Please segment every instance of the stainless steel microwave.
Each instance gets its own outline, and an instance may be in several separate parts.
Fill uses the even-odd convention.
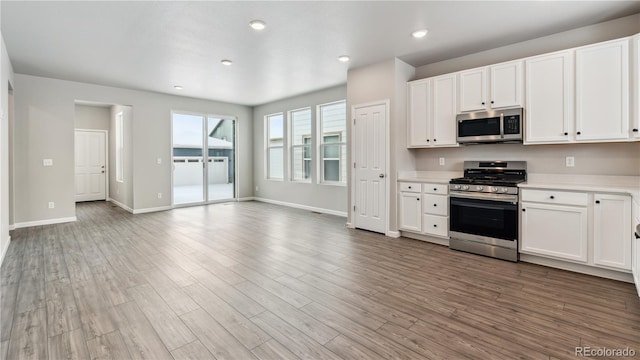
[[[524,112],[524,108],[509,108],[511,109],[494,110],[460,114],[456,116],[457,124],[457,143],[488,143],[511,142],[522,142],[523,136]]]

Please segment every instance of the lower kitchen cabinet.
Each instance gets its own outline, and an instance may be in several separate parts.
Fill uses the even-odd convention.
[[[399,201],[399,226],[400,230],[404,230],[417,232],[421,232],[422,227],[421,224],[422,211],[421,194],[412,192],[400,192]]]
[[[448,237],[448,217],[434,215],[424,214],[423,217],[423,233],[436,236],[443,237]]]
[[[632,243],[629,229],[632,229],[631,222],[631,197],[626,195],[598,194],[594,194],[594,235],[593,242],[594,246],[593,259],[594,265],[598,265],[625,270],[631,270],[632,252]]]
[[[587,207],[570,206],[540,203],[529,203],[523,202],[521,216],[522,232],[521,253],[547,256],[581,262],[587,262],[588,228],[588,217]]]

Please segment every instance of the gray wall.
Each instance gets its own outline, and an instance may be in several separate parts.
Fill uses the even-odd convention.
[[[73,149],[74,109],[76,100],[112,104],[127,104],[133,106],[132,128],[133,198],[133,210],[170,207],[171,175],[171,149],[170,118],[172,110],[234,116],[238,117],[238,185],[240,198],[253,196],[253,178],[252,155],[253,148],[252,109],[246,106],[140,91],[59,80],[25,75],[15,75],[15,138],[16,182],[14,192],[16,201],[15,223],[75,217]],[[42,167],[42,158],[53,158],[54,167]],[[56,203],[56,209],[48,209],[47,204],[50,200]],[[162,158],[162,164],[156,165],[156,158]],[[163,193],[163,199],[156,198],[159,192]]]
[[[480,52],[456,58],[417,67],[415,79],[420,79],[477,67],[484,66],[517,59],[590,44],[628,36],[640,32],[640,13],[634,15],[551,35]]]
[[[75,106],[74,123],[75,129],[100,130],[109,130],[110,107],[106,106],[95,106],[76,104]]]
[[[316,106],[322,104],[346,99],[346,88],[344,85],[319,91],[258,106],[254,108],[254,147],[253,158],[255,178],[255,184],[259,190],[255,193],[255,197],[307,206],[337,212],[346,212],[347,206],[347,190],[345,186],[328,185],[318,184],[316,180],[318,175],[314,165],[312,169],[312,183],[292,182],[285,166],[285,172],[284,181],[266,179],[265,168],[265,137],[264,128],[266,115],[283,112],[286,120],[287,111],[311,106],[312,120],[312,127],[315,133],[316,115]],[[285,165],[289,155],[285,148]]]
[[[636,143],[616,144],[535,145],[485,145],[443,149],[418,149],[412,150],[416,160],[416,170],[462,170],[462,161],[473,159],[504,159],[527,160],[530,173],[590,174],[611,175],[640,175],[640,144]],[[640,14],[630,16],[564,32],[441,62],[426,65],[416,68],[416,79],[424,78],[495,63],[522,58],[627,36],[640,32]],[[573,168],[564,167],[565,156],[575,156],[577,165]],[[446,166],[438,166],[438,157],[445,157]]]
[[[109,141],[109,197],[127,208],[127,210],[134,208],[133,199],[133,159],[132,155],[133,143],[132,129],[133,119],[133,110],[131,106],[113,105],[108,109]],[[123,182],[116,181],[116,141],[115,120],[116,116],[119,112],[123,112],[123,133],[124,137],[123,148]]]
[[[0,112],[2,113],[0,117],[0,259],[4,259],[4,256],[9,244],[9,222],[10,204],[9,200],[10,196],[9,183],[10,174],[9,169],[9,87],[14,85],[14,76],[12,67],[1,32],[0,34]]]
[[[390,100],[390,113],[389,125],[390,129],[389,140],[391,162],[389,166],[390,172],[386,175],[390,185],[388,197],[389,231],[397,231],[396,208],[396,183],[398,171],[415,170],[415,161],[412,155],[406,147],[406,82],[414,77],[414,68],[398,59],[392,59],[381,63],[349,70],[347,88],[347,103],[349,115],[353,106],[383,100]],[[349,187],[349,209],[352,209],[351,198],[351,192],[354,190]],[[352,177],[352,167],[348,166],[350,180]],[[352,159],[349,145],[349,164]],[[348,127],[349,137],[351,137],[351,127]],[[351,211],[347,222],[351,223]]]

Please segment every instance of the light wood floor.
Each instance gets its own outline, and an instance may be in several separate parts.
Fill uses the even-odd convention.
[[[441,246],[403,238],[395,239],[364,231],[346,229],[342,218],[251,202],[211,205],[133,216],[107,203],[78,204],[78,222],[16,230],[1,271],[1,359],[18,359],[256,359],[445,359],[533,359],[572,358],[577,345],[595,348],[634,348],[640,357],[640,304],[633,285],[522,263],[516,264],[454,251]]]

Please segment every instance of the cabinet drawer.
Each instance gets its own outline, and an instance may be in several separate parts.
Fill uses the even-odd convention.
[[[421,185],[422,184],[418,183],[400,182],[399,184],[401,193],[402,192],[421,192]]]
[[[522,192],[521,201],[526,202],[532,202],[567,205],[580,206],[587,206],[588,202],[588,193],[547,190],[537,190],[523,189]]]
[[[448,237],[448,217],[440,216],[433,215],[423,214],[423,223],[422,221],[423,232],[426,234],[444,237]]]
[[[448,193],[448,184],[424,184],[423,191],[424,193],[437,194],[447,195]]]
[[[448,196],[440,195],[429,194],[425,194],[423,197],[423,213],[428,214],[446,216],[448,215]]]

